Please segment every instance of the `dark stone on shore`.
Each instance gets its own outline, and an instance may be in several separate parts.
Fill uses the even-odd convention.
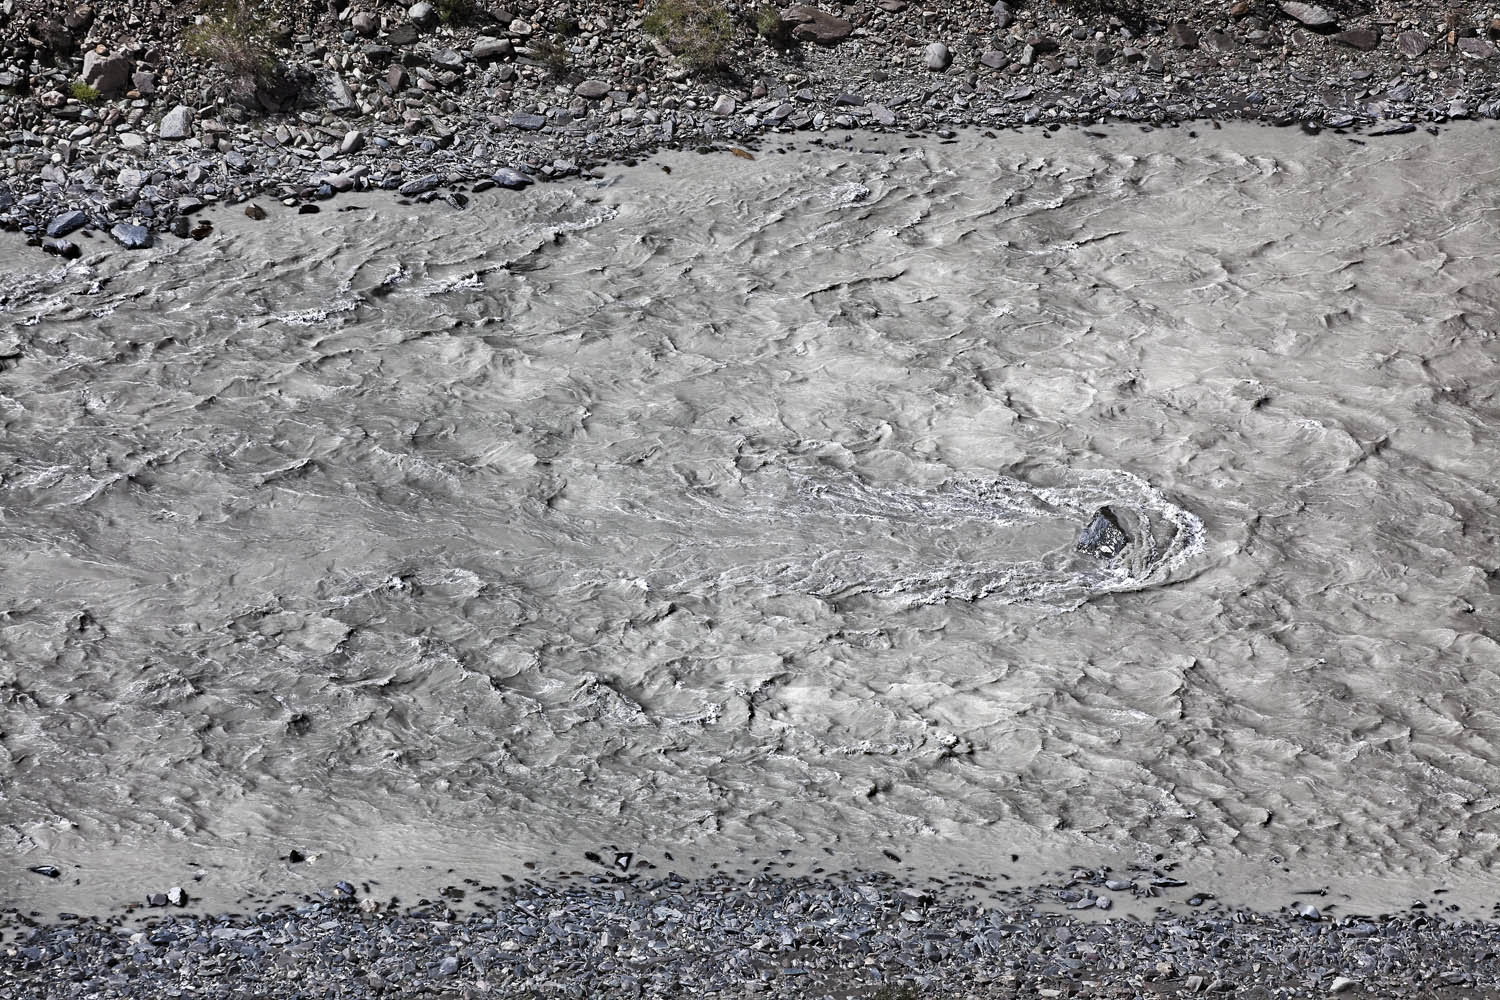
[[[350,882],[341,880],[335,884],[335,889],[339,892],[346,896],[351,897],[356,894],[356,889]]]
[[[81,210],[73,210],[64,213],[51,220],[46,229],[46,236],[53,238],[63,237],[74,232],[89,223],[89,216]]]
[[[1309,28],[1319,28],[1328,27],[1336,24],[1337,18],[1333,12],[1323,7],[1294,0],[1289,0],[1280,4],[1280,10]]]
[[[49,238],[42,241],[42,248],[44,252],[67,259],[76,259],[80,257],[82,252],[80,247],[71,240],[63,239],[53,239]],[[38,871],[34,867],[31,871]]]
[[[793,38],[800,41],[810,41],[820,45],[835,45],[849,37],[853,29],[852,22],[812,6],[803,4],[796,4],[784,11],[782,16],[785,21],[796,25],[792,32]]]
[[[534,131],[542,129],[546,124],[546,120],[541,114],[518,112],[510,116],[509,123],[512,127],[523,130]]]
[[[1457,48],[1464,57],[1475,60],[1488,60],[1494,58],[1497,52],[1496,46],[1484,39],[1477,37],[1458,38]]]
[[[60,878],[61,872],[57,867],[50,865],[37,865],[28,867],[28,871],[49,878]]]
[[[254,221],[263,221],[267,216],[265,210],[260,206],[254,203],[247,205],[244,211],[245,216]]]
[[[410,197],[433,191],[441,185],[443,180],[442,176],[437,174],[430,174],[409,181],[399,186],[398,193],[403,196]]]
[[[152,235],[149,229],[144,225],[121,223],[111,228],[110,236],[128,250],[146,249],[152,246]]]
[[[1409,123],[1394,123],[1371,130],[1368,134],[1375,137],[1408,134],[1416,131],[1416,125]]]
[[[1408,30],[1397,36],[1397,48],[1405,55],[1411,58],[1416,58],[1426,53],[1430,47],[1431,43],[1427,36],[1418,31]]]
[[[1361,51],[1371,51],[1379,45],[1380,35],[1377,30],[1370,28],[1354,28],[1339,32],[1331,36],[1333,41],[1346,45]]]
[[[168,898],[166,893],[151,893],[146,896],[146,904],[151,907],[164,907],[168,905]]]
[[[533,183],[533,179],[527,175],[512,168],[507,167],[499,169],[493,176],[494,182],[502,187],[514,190],[525,188]]]
[[[1077,550],[1098,559],[1107,560],[1116,557],[1128,547],[1130,540],[1111,508],[1106,506],[1098,509],[1090,523],[1081,531],[1075,546]]]

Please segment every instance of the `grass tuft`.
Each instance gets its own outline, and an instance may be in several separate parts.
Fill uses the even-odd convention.
[[[661,40],[663,44],[691,67],[701,70],[722,69],[727,63],[734,30],[734,21],[727,7],[716,0],[657,0],[643,22],[644,29]]]

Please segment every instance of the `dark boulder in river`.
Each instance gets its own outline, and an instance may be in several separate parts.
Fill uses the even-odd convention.
[[[1090,523],[1081,531],[1076,544],[1076,549],[1101,560],[1111,559],[1123,552],[1129,544],[1130,540],[1113,511],[1106,505],[1098,509]]]

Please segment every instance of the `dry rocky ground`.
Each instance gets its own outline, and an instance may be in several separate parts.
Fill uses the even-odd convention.
[[[371,0],[103,0],[72,7],[62,0],[0,0],[0,224],[65,257],[80,253],[76,233],[108,233],[127,247],[147,246],[161,232],[205,232],[190,216],[205,203],[275,197],[308,211],[339,191],[377,187],[463,206],[465,190],[576,175],[666,146],[749,147],[778,133],[803,132],[832,143],[861,128],[940,133],[961,127],[1164,126],[1207,118],[1254,118],[1280,125],[1390,132],[1500,115],[1500,18],[1487,8],[1412,0],[1298,2],[1155,0],[868,0],[782,7],[720,0],[567,0],[423,0],[412,5]]]

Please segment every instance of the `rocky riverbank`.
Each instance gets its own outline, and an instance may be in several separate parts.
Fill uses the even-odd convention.
[[[164,231],[186,237],[208,231],[190,217],[205,204],[275,198],[311,211],[341,191],[380,188],[463,207],[467,191],[591,173],[665,147],[752,151],[793,132],[842,143],[858,128],[941,134],[958,128],[1162,126],[1228,117],[1381,134],[1500,114],[1500,21],[1475,4],[1234,2],[1077,3],[877,0],[782,7],[700,0],[637,3],[438,0],[410,5],[369,0],[276,0],[263,4],[101,0],[67,9],[51,0],[0,0],[0,224],[57,254],[77,255],[79,234],[106,233],[126,247],[146,247]]]
[[[747,872],[696,879],[633,870],[629,854],[586,873],[496,887],[465,880],[411,906],[380,897],[373,886],[340,881],[321,893],[240,915],[201,916],[151,909],[104,919],[70,915],[42,924],[12,911],[0,917],[0,995],[7,998],[236,996],[289,997],[455,996],[566,997],[753,995],[773,997],[1119,997],[1213,995],[1259,1000],[1306,996],[1488,997],[1500,982],[1500,925],[1455,919],[1435,900],[1399,913],[1338,915],[1314,894],[1271,912],[1230,909],[1160,869],[1065,872],[1054,885],[1018,890],[975,876],[916,886],[870,872],[834,878]],[[1106,917],[1114,899],[1159,902],[1154,918]],[[149,898],[152,907],[168,906],[166,894]]]

